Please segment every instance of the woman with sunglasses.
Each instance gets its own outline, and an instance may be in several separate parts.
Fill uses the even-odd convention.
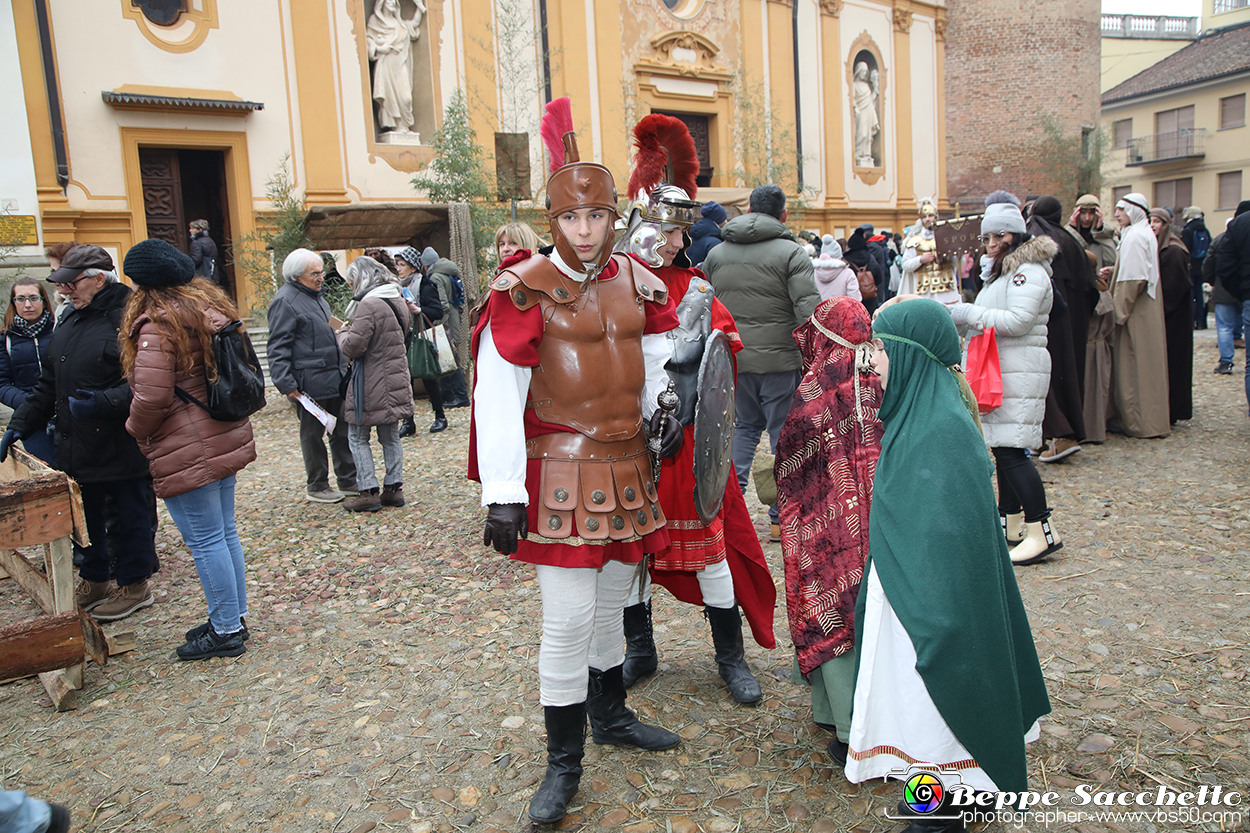
[[[1020,565],[1037,563],[1063,546],[1057,534],[1053,531],[1043,483],[1027,451],[1042,446],[1042,427],[1052,362],[1047,347],[1047,321],[1054,301],[1050,262],[1059,250],[1053,238],[1032,236],[1028,233],[1019,207],[1009,201],[988,205],[981,224],[981,239],[986,248],[984,283],[973,304],[960,302],[948,307],[954,321],[965,334],[975,335],[994,327],[1002,375],[1003,403],[981,417],[986,441],[994,457],[999,489],[999,508],[1013,563]]]
[[[21,278],[11,287],[8,307],[4,314],[3,346],[0,350],[0,402],[15,410],[20,406],[39,381],[54,325],[50,301],[42,283],[34,278]],[[25,450],[50,465],[53,461],[53,438],[46,427],[22,441]]]

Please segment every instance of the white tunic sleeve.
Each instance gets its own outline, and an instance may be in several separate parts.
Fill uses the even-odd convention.
[[[523,416],[532,373],[530,368],[518,366],[506,361],[497,351],[488,322],[481,335],[476,363],[476,391],[474,417],[478,471],[482,487],[482,505],[515,503],[528,504],[528,495],[525,488],[526,458]]]
[[[670,378],[664,368],[671,356],[670,342],[666,333],[655,333],[641,336],[645,367],[645,380],[642,405],[644,419],[649,419],[657,407],[657,397],[667,386]]]

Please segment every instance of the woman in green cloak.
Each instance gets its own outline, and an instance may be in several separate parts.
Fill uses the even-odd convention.
[[[858,665],[846,776],[854,783],[889,775],[906,780],[909,767],[957,771],[963,784],[984,791],[1022,791],[1027,783],[1025,744],[1038,736],[1037,720],[1050,711],[1044,680],[1001,528],[992,486],[990,458],[959,379],[960,340],[947,310],[932,300],[910,300],[885,307],[874,321],[874,363],[885,391],[879,414],[884,426],[869,522],[869,554],[856,612]],[[963,830],[961,822],[920,816],[907,828],[909,832]],[[943,776],[947,790],[959,783],[953,776]]]

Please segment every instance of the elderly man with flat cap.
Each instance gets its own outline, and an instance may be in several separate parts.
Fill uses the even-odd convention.
[[[157,565],[150,505],[149,463],[125,428],[132,395],[120,364],[118,332],[130,289],[118,281],[111,255],[97,245],[79,245],[69,251],[48,279],[73,304],[55,328],[38,386],[15,412],[0,442],[0,460],[4,460],[12,443],[41,429],[55,416],[55,465],[79,483],[91,545],[81,548],[82,562],[76,599],[78,606],[101,622],[122,619],[155,603],[149,580]]]

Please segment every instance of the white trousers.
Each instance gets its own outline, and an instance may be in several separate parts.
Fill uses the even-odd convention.
[[[732,576],[726,559],[707,566],[696,574],[704,604],[709,607],[728,609],[737,606]],[[649,570],[636,569],[628,594],[628,605],[644,603],[651,599],[651,584]]]
[[[565,706],[585,702],[587,698],[589,667],[604,671],[623,664],[625,656],[622,612],[638,565],[609,560],[602,568],[571,568],[535,565],[543,606],[543,625],[539,659],[540,701],[543,706]]]

